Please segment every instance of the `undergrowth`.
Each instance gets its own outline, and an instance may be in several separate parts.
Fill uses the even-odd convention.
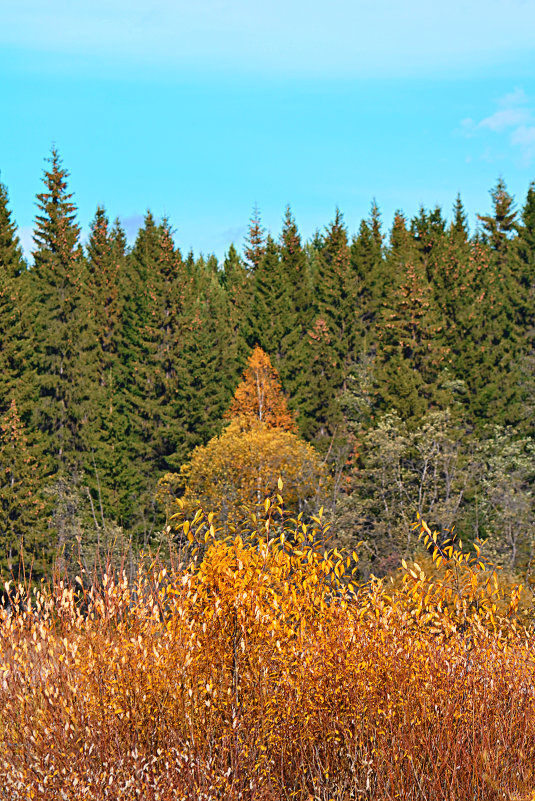
[[[452,542],[440,542],[420,520],[415,527],[432,555],[432,565],[404,564],[397,583],[375,580],[363,585],[354,580],[359,555],[327,548],[328,530],[320,515],[309,523],[284,519],[280,495],[265,503],[263,515],[251,515],[250,523],[222,539],[212,515],[175,520],[174,538],[187,542],[187,558],[166,569],[153,562],[141,567],[133,584],[123,575],[106,574],[88,587],[82,574],[72,585],[58,580],[50,590],[12,593],[14,612],[0,623],[0,799],[26,799],[141,799],[167,801],[183,799],[338,801],[349,799],[419,799],[429,801],[535,798],[535,666],[532,631],[518,619],[519,587],[502,590],[499,576],[477,553]]]

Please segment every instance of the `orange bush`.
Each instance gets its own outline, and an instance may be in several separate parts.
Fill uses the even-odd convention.
[[[499,612],[500,585],[493,573],[453,546],[443,552],[447,572],[437,579],[408,564],[401,587],[389,593],[387,583],[375,580],[363,587],[351,582],[357,556],[326,548],[327,527],[319,515],[310,526],[283,518],[280,496],[266,501],[263,514],[222,540],[213,515],[175,520],[176,529],[190,542],[191,562],[168,571],[153,566],[141,570],[133,586],[123,577],[107,578],[89,590],[58,583],[51,593],[19,598],[20,611],[3,621],[0,631],[0,797],[8,799],[231,799],[415,799],[529,799],[535,786],[535,667],[531,632],[515,621],[516,594]],[[433,537],[420,522],[422,537]]]

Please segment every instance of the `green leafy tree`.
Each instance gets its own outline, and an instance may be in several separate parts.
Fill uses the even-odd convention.
[[[526,572],[533,563],[535,552],[535,505],[533,495],[533,488],[535,480],[535,444],[531,438],[518,436],[514,429],[495,426],[481,441],[479,451],[481,461],[480,472],[480,509],[482,534],[487,538],[486,550],[490,557],[513,572]]]

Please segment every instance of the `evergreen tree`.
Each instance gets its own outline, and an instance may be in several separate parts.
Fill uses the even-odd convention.
[[[278,368],[283,357],[282,343],[292,324],[292,304],[287,276],[282,268],[278,245],[272,237],[268,235],[265,246],[265,251],[255,270],[254,277],[254,285],[253,318],[255,322],[254,339],[265,350],[270,353]]]
[[[383,237],[379,210],[374,200],[368,220],[361,220],[358,235],[353,238],[351,246],[351,264],[358,281],[358,294],[357,298],[358,310],[363,328],[367,333],[372,326],[388,285],[388,277],[384,269],[383,250]]]
[[[39,213],[36,217],[34,263],[31,278],[34,343],[35,393],[34,423],[43,436],[52,471],[65,470],[77,472],[84,441],[83,428],[88,419],[87,400],[87,384],[85,372],[88,343],[87,309],[83,309],[81,303],[82,289],[85,279],[85,268],[79,239],[80,230],[76,220],[76,208],[67,189],[67,171],[63,168],[57,151],[53,149],[49,159],[50,167],[44,174],[45,191],[37,195]]]
[[[239,371],[239,356],[231,320],[228,296],[217,275],[206,264],[203,259],[199,259],[195,267],[194,291],[185,309],[184,332],[182,339],[178,381],[180,392],[182,431],[180,444],[172,460],[172,466],[180,466],[186,459],[193,448],[206,442],[220,431],[222,417],[229,404]],[[212,380],[217,375],[217,381]]]
[[[123,492],[123,476],[126,470],[124,439],[126,432],[123,391],[125,376],[120,360],[122,315],[120,285],[120,277],[125,257],[125,237],[118,220],[112,230],[104,209],[98,207],[91,228],[91,232],[87,248],[88,282],[86,293],[90,311],[91,335],[94,343],[91,376],[90,430],[87,437],[85,464],[85,479],[91,490],[94,505],[99,511],[98,519],[103,526],[107,519],[121,520],[125,512]]]
[[[7,410],[12,399],[16,396],[21,407],[28,408],[28,386],[31,382],[26,380],[31,350],[30,331],[31,326],[28,317],[27,279],[26,268],[15,223],[11,220],[11,213],[8,206],[8,196],[6,187],[0,183],[0,368],[2,376],[2,389],[0,395],[0,409]]]
[[[265,230],[262,226],[258,206],[254,206],[253,213],[250,222],[247,236],[245,240],[245,246],[244,253],[247,265],[250,271],[254,272],[258,266],[265,252]]]
[[[24,426],[19,416],[15,400],[12,400],[8,410],[0,420],[0,571],[4,581],[12,576],[18,579],[31,575],[34,581],[50,574],[51,562],[54,549],[53,537],[47,530],[45,519],[46,510],[41,489],[43,477],[39,475],[39,463],[29,445]]]
[[[229,307],[229,318],[238,367],[243,369],[251,344],[254,339],[253,331],[256,326],[252,317],[254,286],[253,279],[233,244],[231,244],[224,260],[221,282],[227,296]]]
[[[143,226],[138,232],[135,244],[126,260],[121,282],[122,326],[123,330],[119,352],[125,377],[124,388],[124,417],[127,423],[122,450],[122,458],[127,468],[123,476],[125,494],[123,504],[130,511],[125,518],[126,525],[147,543],[158,522],[155,500],[155,489],[159,471],[165,468],[172,437],[167,429],[169,397],[173,392],[174,368],[172,364],[175,346],[176,307],[178,302],[175,274],[182,265],[181,255],[175,250],[168,222],[157,224],[152,214],[147,212]]]
[[[339,393],[343,390],[348,369],[354,357],[358,335],[356,305],[358,290],[356,277],[351,267],[348,237],[341,213],[337,209],[335,218],[326,231],[317,253],[314,281],[314,316],[308,333],[307,344],[309,352],[308,393],[304,412],[309,420],[314,420],[313,430],[304,432],[307,438],[313,438],[320,449],[328,449],[343,422],[338,402]]]
[[[517,213],[514,207],[514,200],[507,190],[504,180],[500,178],[497,183],[496,187],[491,191],[491,195],[493,203],[493,215],[478,215],[478,219],[482,224],[483,232],[486,239],[493,250],[497,252],[504,252],[507,248],[507,244],[516,230]]]
[[[280,239],[279,251],[281,279],[285,292],[285,299],[281,313],[285,318],[284,331],[279,345],[280,353],[278,368],[283,386],[289,397],[290,406],[297,414],[301,432],[310,430],[312,421],[307,418],[307,398],[309,393],[308,378],[310,371],[310,350],[307,343],[309,331],[313,321],[312,299],[313,295],[311,269],[297,226],[289,207],[287,207]]]
[[[413,225],[413,235],[408,231],[403,215],[396,214],[391,234],[387,263],[395,278],[384,301],[377,325],[378,347],[378,364],[377,371],[378,391],[383,410],[395,409],[405,421],[415,425],[428,408],[443,404],[445,400],[441,391],[442,375],[446,362],[447,351],[439,337],[442,328],[439,310],[434,301],[432,285],[429,280],[428,271],[434,274],[435,270],[429,270],[429,257],[433,247],[433,230],[423,209]]]
[[[449,230],[450,238],[455,242],[466,243],[469,238],[469,231],[467,217],[460,194],[458,194],[453,207],[453,218]]]

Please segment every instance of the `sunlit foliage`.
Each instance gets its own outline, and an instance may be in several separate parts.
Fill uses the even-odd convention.
[[[217,512],[225,526],[247,517],[242,507],[261,508],[265,497],[276,490],[278,478],[282,476],[285,483],[287,508],[294,512],[312,512],[321,505],[317,503],[327,484],[326,470],[314,448],[290,431],[272,427],[253,417],[240,417],[231,421],[220,436],[195,449],[189,462],[182,467],[178,475],[168,474],[161,482],[159,496],[167,506],[168,511],[173,509],[174,495],[184,488],[183,500],[192,514],[198,506]]]
[[[236,389],[233,400],[227,415],[230,418],[245,418],[260,421],[271,427],[293,432],[297,430],[294,416],[288,407],[287,400],[283,393],[277,371],[273,368],[269,357],[260,347],[256,346],[251,353],[242,381]]]
[[[51,592],[19,593],[0,629],[0,782],[2,798],[17,799],[225,799],[301,799],[394,799],[529,799],[535,782],[535,664],[530,630],[518,620],[519,587],[505,597],[497,575],[473,552],[433,534],[421,520],[415,526],[439,567],[433,576],[414,563],[404,566],[397,587],[377,580],[360,586],[352,582],[358,556],[327,548],[328,528],[319,514],[309,525],[285,518],[280,494],[264,501],[262,513],[224,539],[212,514],[174,520],[176,540],[187,543],[172,570],[146,565],[131,585],[124,575],[108,575],[86,590],[83,576],[71,587],[59,582]]]

